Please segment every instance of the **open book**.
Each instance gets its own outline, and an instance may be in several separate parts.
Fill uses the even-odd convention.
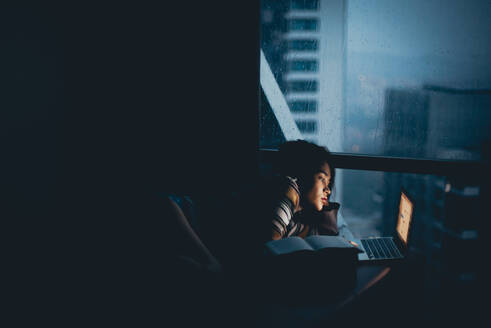
[[[275,294],[277,299],[290,304],[317,302],[329,302],[345,295],[355,287],[357,276],[358,253],[363,252],[342,236],[322,235],[313,235],[303,239],[297,236],[286,238],[265,243],[265,253],[263,265],[264,272],[261,276],[266,286],[291,286],[293,281],[314,282],[315,287],[303,288],[275,288]]]
[[[295,236],[273,241],[270,241],[265,244],[265,250],[268,255],[280,255],[305,251],[303,252],[322,251],[332,249],[349,249],[356,253],[364,252],[361,249],[352,244],[346,239],[340,236],[318,235],[315,235],[304,238]]]

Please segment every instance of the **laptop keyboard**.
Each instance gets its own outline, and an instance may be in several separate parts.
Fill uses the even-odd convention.
[[[370,259],[384,259],[401,258],[402,256],[393,241],[391,237],[380,237],[378,238],[373,238],[361,239],[361,242],[367,254]]]

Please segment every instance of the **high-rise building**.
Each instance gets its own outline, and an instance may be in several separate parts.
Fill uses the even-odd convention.
[[[480,254],[478,245],[481,231],[479,224],[482,217],[479,213],[482,202],[480,177],[474,172],[459,172],[455,175],[443,177],[433,175],[386,173],[385,184],[384,217],[392,217],[396,210],[398,191],[401,187],[409,190],[415,201],[414,231],[411,232],[411,244],[426,255],[428,268],[426,280],[428,295],[428,302],[446,302],[445,292],[465,297],[478,285]],[[483,140],[489,139],[488,127],[490,122],[489,109],[491,102],[491,95],[470,91],[461,92],[433,87],[426,87],[420,90],[386,89],[384,114],[385,124],[384,135],[385,155],[437,159],[459,159],[472,160],[479,159]],[[385,221],[384,231],[391,231],[395,222]]]
[[[306,0],[298,1],[292,0],[289,9],[285,12],[286,30],[283,36],[285,46],[284,61],[285,72],[282,76],[286,99],[295,120],[304,138],[325,146],[335,151],[342,151],[341,141],[343,117],[343,105],[344,55],[345,1],[333,0]]]
[[[429,97],[427,93],[421,90],[399,89],[392,88],[385,91],[384,117],[384,148],[383,153],[388,156],[421,158],[425,156],[426,152],[429,121]],[[430,177],[413,174],[385,173],[384,186],[384,193],[383,226],[382,230],[386,234],[394,230],[395,221],[388,218],[394,218],[398,205],[400,188],[405,187],[413,198],[418,214],[418,220],[425,220],[421,217],[429,212],[426,209],[431,199],[430,189],[426,188],[427,181]],[[413,231],[412,238],[412,244],[417,243],[421,233]],[[422,225],[413,223],[413,228],[419,229]]]
[[[332,151],[342,152],[344,81],[346,0],[300,0],[280,1],[264,0],[262,4],[262,48],[278,84],[283,93],[292,117],[304,139],[327,147]],[[337,178],[336,189],[333,197],[338,201],[342,194],[342,173]]]

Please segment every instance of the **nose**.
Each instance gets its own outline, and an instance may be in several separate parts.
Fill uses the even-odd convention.
[[[331,191],[329,187],[327,185],[324,189],[324,192],[329,196],[331,193]]]

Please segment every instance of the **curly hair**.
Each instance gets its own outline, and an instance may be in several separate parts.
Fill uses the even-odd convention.
[[[330,187],[334,186],[335,170],[332,164],[332,158],[331,154],[327,148],[319,146],[313,143],[298,139],[294,141],[288,141],[280,145],[278,155],[274,164],[274,169],[278,174],[293,177],[299,179],[299,184],[305,185],[309,183],[312,176],[319,171],[320,167],[326,163],[330,166],[331,172]]]

